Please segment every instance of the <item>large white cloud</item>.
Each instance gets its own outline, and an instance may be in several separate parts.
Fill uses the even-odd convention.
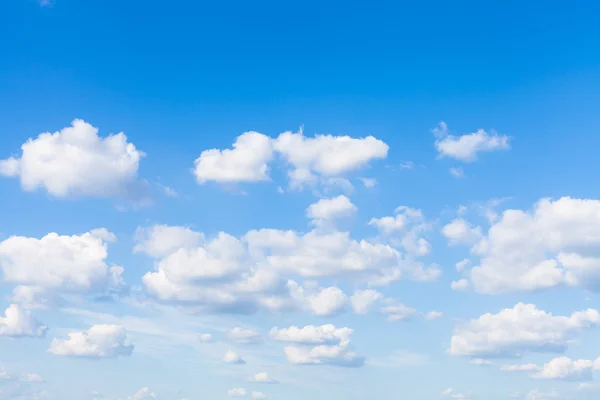
[[[376,285],[384,285],[400,278],[402,271],[407,271],[412,278],[418,280],[429,280],[429,271],[418,264],[404,258],[402,254],[392,246],[372,241],[351,239],[349,232],[314,230],[304,234],[290,230],[264,229],[250,231],[239,239],[222,232],[214,237],[206,237],[187,228],[159,226],[138,231],[136,251],[143,251],[155,257],[154,270],[145,274],[142,279],[147,292],[153,297],[163,302],[185,304],[211,312],[250,313],[260,309],[275,311],[307,310],[315,315],[328,316],[338,314],[348,308],[349,298],[338,286],[321,287],[313,282],[296,283],[302,279],[332,278]]]
[[[19,178],[25,191],[32,191],[43,187],[49,194],[57,197],[74,196],[95,196],[99,197],[121,195],[128,193],[136,182],[139,163],[144,154],[131,143],[127,142],[127,137],[122,133],[101,138],[98,134],[98,129],[82,120],[75,119],[71,126],[54,133],[42,133],[35,139],[30,139],[21,146],[22,153],[20,157],[13,157],[0,161],[0,174]]]
[[[379,292],[375,290],[371,289],[367,289],[363,290],[356,290],[350,299],[353,311],[357,314],[366,314],[370,311],[373,306],[375,302],[383,298],[383,295]]]
[[[573,335],[577,332],[600,324],[600,314],[597,310],[591,309],[574,313],[570,316],[556,316],[538,309],[535,305],[519,303],[510,309],[503,309],[497,314],[486,314],[456,327],[449,351],[451,355],[478,357],[518,357],[527,352],[542,352],[561,353],[566,349]]]
[[[512,291],[529,291],[549,288],[561,285],[579,286],[595,291],[600,290],[600,200],[564,197],[557,200],[543,199],[536,203],[532,211],[506,210],[502,215],[490,228],[487,236],[474,246],[472,251],[481,257],[480,262],[469,273],[476,292],[494,294]]]
[[[257,132],[246,132],[239,136],[234,143],[232,149],[221,150],[217,149],[206,150],[201,153],[200,157],[195,160],[195,168],[194,172],[198,183],[204,183],[208,181],[213,181],[222,183],[245,182],[252,182],[268,180],[268,164],[273,157],[272,140],[267,136]]]
[[[19,337],[44,337],[48,329],[47,327],[38,321],[32,316],[30,311],[23,309],[16,304],[12,304],[6,309],[4,317],[0,316],[0,336]]]
[[[111,358],[121,356],[130,356],[134,348],[133,344],[128,343],[127,334],[123,327],[116,325],[99,324],[91,327],[86,331],[69,333],[69,339],[62,339],[54,338],[50,344],[49,352],[56,355],[80,357]]]
[[[558,357],[540,366],[533,364],[507,365],[502,367],[501,370],[515,372],[524,371],[533,372],[530,376],[534,379],[556,380],[579,381],[588,381],[592,379],[594,371],[600,369],[600,358],[595,360],[587,360],[583,359],[573,360],[567,357]]]
[[[79,292],[104,291],[110,288],[116,288],[122,285],[122,278],[123,268],[116,266],[109,267],[106,262],[107,254],[107,242],[116,240],[114,235],[104,229],[97,229],[80,235],[67,236],[50,233],[40,239],[20,236],[11,236],[0,243],[0,268],[4,281],[17,284],[33,286],[50,290],[55,289]]]
[[[478,153],[485,152],[491,152],[503,150],[507,150],[510,148],[509,139],[506,135],[502,135],[495,133],[489,133],[480,128],[476,132],[459,136],[450,135],[446,123],[442,122],[433,131],[436,137],[435,143],[435,147],[441,157],[447,157],[466,162],[472,162],[476,160]]]

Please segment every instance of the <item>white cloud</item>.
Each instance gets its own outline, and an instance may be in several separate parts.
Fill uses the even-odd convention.
[[[61,236],[56,233],[50,233],[40,239],[20,236],[11,236],[0,243],[0,267],[5,281],[18,284],[35,286],[48,289],[60,289],[79,292],[102,291],[122,285],[122,268],[117,266],[109,267],[105,261],[108,255],[106,242],[114,240],[114,235],[104,229],[98,229],[79,235]]]
[[[150,391],[149,387],[145,387],[140,389],[132,396],[128,396],[128,400],[146,400],[153,399],[157,398],[155,393]]]
[[[331,346],[327,345],[321,345],[312,348],[293,346],[286,346],[284,349],[287,359],[291,364],[304,365],[311,365],[324,364],[336,366],[351,367],[360,367],[364,365],[364,357],[358,355],[347,346],[335,345]]]
[[[34,318],[28,310],[24,310],[18,304],[11,304],[5,311],[5,317],[0,316],[0,336],[19,337],[44,337],[48,329],[48,327],[42,324]]]
[[[158,258],[166,256],[181,248],[188,249],[196,247],[205,239],[202,233],[196,232],[187,227],[179,226],[155,225],[147,228],[137,228],[135,236],[136,244],[134,248],[134,252],[142,252],[147,254],[154,258]]]
[[[136,250],[154,254],[155,258],[154,269],[143,276],[142,281],[148,295],[161,302],[194,307],[195,311],[249,314],[261,309],[274,312],[307,310],[317,316],[332,316],[348,310],[349,298],[338,286],[320,287],[305,281],[301,286],[295,282],[299,278],[311,279],[326,278],[349,281],[354,284],[385,285],[400,278],[403,272],[407,272],[408,277],[418,281],[435,280],[441,272],[436,266],[424,268],[422,264],[402,255],[398,250],[390,245],[372,241],[352,239],[349,233],[335,230],[324,231],[317,229],[303,234],[290,230],[264,229],[250,231],[239,239],[222,232],[211,239],[185,228],[159,226],[138,231]]]
[[[274,340],[284,342],[294,343],[294,346],[286,346],[284,350],[288,360],[291,364],[308,365],[326,364],[330,365],[350,367],[359,367],[364,365],[364,358],[352,351],[350,345],[350,336],[353,330],[349,328],[337,328],[333,325],[329,324],[328,325],[316,326],[311,325],[300,328],[293,326],[286,329],[273,328],[270,333],[270,337]]]
[[[539,368],[536,364],[530,363],[527,364],[509,365],[505,365],[501,367],[502,372],[503,371],[512,372],[533,371],[539,370]]]
[[[451,246],[456,245],[472,245],[481,239],[482,235],[481,228],[477,226],[473,226],[468,222],[462,218],[457,218],[442,228],[442,234],[448,239]]]
[[[230,364],[245,364],[246,362],[235,352],[231,350],[227,350],[223,358],[223,362]]]
[[[427,320],[432,320],[437,319],[443,317],[443,313],[441,312],[435,311],[431,311],[427,313],[426,313],[424,317]]]
[[[366,188],[372,188],[376,186],[377,184],[377,180],[374,178],[359,178],[360,180]]]
[[[49,194],[57,197],[76,196],[91,196],[102,197],[128,194],[136,182],[139,163],[144,154],[131,143],[127,143],[127,137],[122,133],[105,137],[98,136],[98,129],[82,120],[75,119],[71,126],[54,133],[42,133],[35,139],[30,139],[21,146],[22,154],[19,158],[13,157],[0,161],[0,174],[11,177],[19,177],[24,190],[32,191],[43,187]]]
[[[567,357],[557,357],[541,366],[534,364],[506,365],[500,368],[505,371],[517,372],[521,371],[534,372],[530,377],[534,379],[556,380],[577,381],[587,381],[592,380],[594,371],[600,369],[600,358],[595,360],[587,360],[583,359],[573,360]]]
[[[357,211],[357,207],[351,202],[349,198],[343,195],[336,196],[338,197],[321,199],[309,206],[306,211],[307,217],[314,220],[329,220],[347,217],[353,214]]]
[[[342,328],[337,328],[331,324],[319,326],[308,325],[301,328],[294,326],[287,328],[280,329],[276,328],[272,328],[269,334],[271,339],[282,342],[288,342],[298,344],[312,345],[327,344],[336,344],[344,346],[349,345],[349,338],[353,331],[352,329],[346,327]]]
[[[116,325],[99,324],[101,325],[94,325],[86,331],[69,333],[69,338],[64,340],[56,338],[52,340],[49,350],[50,353],[63,356],[88,357],[95,357],[104,358],[122,356],[130,356],[134,348],[133,344],[128,344],[126,331],[123,327]]]
[[[465,176],[464,169],[461,167],[454,167],[449,169],[449,171],[452,176],[456,178],[464,178]]]
[[[406,251],[410,255],[417,257],[427,255],[431,249],[431,244],[421,235],[430,228],[430,224],[426,222],[421,210],[405,206],[399,206],[394,212],[395,216],[387,216],[379,218],[372,218],[368,224],[374,226],[385,236],[389,236],[391,244],[396,244],[402,246]]]
[[[209,333],[205,333],[200,335],[199,339],[201,343],[212,343],[214,340],[213,335]]]
[[[372,308],[375,302],[383,298],[383,295],[379,292],[370,288],[365,290],[356,290],[350,299],[353,311],[357,314],[367,314]]]
[[[259,332],[257,332],[251,329],[245,329],[238,327],[231,329],[227,334],[227,339],[233,343],[238,344],[258,344],[262,342],[262,337]]]
[[[466,279],[459,279],[461,280],[451,282],[451,289],[455,291],[464,291],[468,290],[470,286],[470,282]]]
[[[592,309],[574,313],[570,316],[556,316],[537,309],[535,305],[519,303],[511,309],[503,309],[497,314],[486,314],[456,327],[451,343],[449,353],[455,355],[477,357],[499,356],[510,357],[518,357],[527,352],[563,352],[567,347],[573,335],[577,332],[600,324],[600,313]]]
[[[251,379],[252,382],[261,383],[278,383],[277,381],[271,378],[267,372],[262,372],[254,375]]]
[[[195,160],[195,168],[194,173],[199,184],[211,181],[222,183],[247,182],[253,182],[269,180],[268,173],[268,164],[273,157],[272,140],[267,136],[257,132],[246,132],[236,138],[232,149],[219,150],[217,149],[206,150],[201,153],[200,157]]]
[[[461,393],[457,392],[451,388],[448,388],[442,392],[442,395],[453,399],[468,399],[469,397],[468,395]]]
[[[510,148],[508,136],[498,134],[494,132],[490,133],[480,129],[473,133],[459,136],[454,136],[449,134],[447,125],[442,121],[433,131],[436,138],[435,143],[435,147],[441,157],[447,157],[466,162],[472,162],[476,160],[478,153],[485,152],[491,152],[503,150],[507,150]]]
[[[251,395],[252,398],[255,399],[265,399],[267,398],[265,394],[261,392],[253,391]]]
[[[320,177],[324,178],[339,177],[349,172],[366,166],[372,160],[386,158],[389,146],[382,141],[370,136],[363,138],[353,138],[345,136],[317,135],[311,138],[305,136],[301,133],[284,132],[274,141],[274,148],[292,168],[289,172],[290,186],[300,188],[313,182]]]
[[[470,260],[466,258],[456,263],[456,269],[458,272],[462,272],[465,268],[471,264],[471,260]]]
[[[228,390],[228,395],[231,397],[243,397],[247,395],[247,393],[246,389],[242,388],[233,388]]]
[[[496,294],[514,291],[529,291],[549,288],[561,285],[579,286],[595,291],[600,288],[600,200],[595,200],[564,197],[557,200],[543,199],[536,203],[532,211],[506,210],[498,220],[491,226],[487,235],[471,251],[481,257],[479,264],[471,270],[471,280],[476,290],[481,293]]]

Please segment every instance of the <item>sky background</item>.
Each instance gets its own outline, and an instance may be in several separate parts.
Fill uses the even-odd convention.
[[[600,188],[595,184],[598,170],[600,83],[600,3],[592,1],[552,2],[319,2],[246,2],[26,0],[5,0],[0,3],[0,310],[14,306],[19,318],[0,318],[0,397],[10,399],[167,399],[225,399],[237,394],[247,398],[296,399],[579,399],[598,398],[592,372],[599,368],[598,315],[558,320],[518,306],[520,302],[563,318],[598,306],[597,283],[600,276]],[[287,287],[276,294],[292,305],[277,309],[264,305],[266,289],[244,297],[256,310],[237,303],[219,309],[215,299],[249,276],[205,278],[203,270],[225,268],[231,261],[242,271],[269,271]],[[261,244],[282,258],[252,254],[247,232],[266,228],[318,236],[311,248],[279,248],[273,244]],[[350,342],[284,342],[269,334],[270,329],[328,325],[351,328]],[[157,272],[176,251],[206,250],[224,263],[177,259],[167,266],[183,285],[167,298],[165,287],[153,291],[142,277]],[[309,366],[285,354],[286,345],[309,351],[321,344],[338,356],[311,356]],[[215,250],[209,244],[222,231],[238,239],[244,255],[230,260],[231,245]],[[230,150],[241,134],[259,131],[245,144],[262,142],[248,151],[207,153],[210,149]],[[240,344],[227,333],[237,327],[258,332],[260,343]],[[133,159],[131,148],[106,146],[109,136],[120,133],[144,155]],[[364,315],[352,306],[363,289],[377,296]],[[326,238],[342,232],[355,240],[335,254]],[[279,139],[284,131],[314,145],[284,147]],[[373,277],[387,269],[401,271],[401,277],[382,286]],[[107,323],[128,337],[102,332],[95,336],[87,329]],[[361,261],[359,274],[337,260],[346,256]],[[290,171],[307,170],[312,177],[299,186]],[[119,283],[108,282],[112,265],[124,267]],[[289,279],[304,289],[300,299],[287,292]],[[79,125],[71,136],[65,130],[78,118],[99,130]],[[417,251],[405,241],[424,239],[428,251]],[[41,245],[40,239],[53,232],[61,235],[55,244]],[[223,361],[228,349],[244,360],[243,364]],[[43,132],[57,133],[55,143],[39,141]],[[301,262],[313,265],[319,276],[308,276]],[[50,189],[55,182],[68,182],[61,194]],[[455,265],[465,258],[472,263],[460,272]],[[88,332],[77,340],[67,341],[72,332]],[[419,279],[416,268],[436,272]],[[181,299],[183,286],[195,299]],[[16,296],[15,287],[36,296]],[[156,225],[174,227],[159,235]],[[354,146],[335,146],[350,137]],[[562,364],[544,365],[562,356]],[[168,251],[155,248],[169,242]],[[523,371],[505,371],[519,365]]]

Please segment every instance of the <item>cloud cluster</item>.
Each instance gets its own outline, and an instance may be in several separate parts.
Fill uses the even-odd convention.
[[[386,158],[389,146],[383,142],[371,136],[363,138],[352,138],[348,136],[317,135],[313,137],[307,137],[302,133],[283,132],[276,139],[257,132],[246,132],[236,138],[232,148],[223,150],[213,149],[203,151],[196,160],[194,173],[199,184],[211,181],[222,183],[269,181],[269,167],[277,154],[289,167],[288,175],[291,188],[298,189],[321,180],[340,179],[348,172],[364,167],[372,160]]]
[[[68,333],[68,339],[60,339],[56,338],[52,340],[49,350],[52,354],[63,356],[105,358],[112,358],[120,356],[130,356],[135,346],[128,343],[126,331],[123,327],[115,325],[100,324],[91,326],[87,331]]]
[[[33,295],[22,291],[48,290],[46,291],[60,290],[70,292],[87,293],[91,292],[102,293],[112,288],[118,288],[123,284],[122,279],[123,268],[118,266],[110,266],[106,263],[108,243],[116,240],[115,236],[105,229],[96,229],[80,235],[69,236],[50,233],[40,239],[20,236],[11,236],[0,243],[0,268],[5,282],[34,287],[38,289],[21,289],[21,295]]]
[[[427,279],[431,272],[405,259],[400,252],[388,244],[352,239],[349,233],[335,230],[314,230],[304,233],[288,230],[267,229],[253,230],[238,238],[222,232],[212,238],[184,227],[155,226],[137,230],[135,251],[147,253],[155,259],[154,270],[145,274],[142,280],[147,292],[161,302],[183,304],[214,312],[228,312],[249,313],[263,308],[271,311],[306,310],[317,316],[332,316],[346,310],[350,302],[348,296],[337,287],[321,287],[309,282],[298,284],[299,279],[335,278],[371,284],[385,284],[400,278],[401,271],[406,270],[416,279]],[[318,201],[310,214],[323,218],[330,217],[332,208],[324,208]]]
[[[472,253],[480,257],[479,264],[470,269],[470,280],[478,293],[497,294],[514,291],[531,291],[551,288],[561,285],[578,286],[597,292],[600,288],[600,200],[595,200],[564,197],[557,200],[543,199],[536,203],[531,211],[510,209],[505,211],[491,226],[487,234],[473,246]]]
[[[359,367],[363,366],[365,362],[365,358],[352,351],[350,344],[350,336],[353,330],[349,328],[337,328],[330,324],[316,327],[311,325],[300,328],[293,326],[286,329],[273,328],[270,333],[270,337],[275,340],[294,344],[283,347],[288,360],[291,364],[302,365],[315,365],[322,364],[346,367]]]

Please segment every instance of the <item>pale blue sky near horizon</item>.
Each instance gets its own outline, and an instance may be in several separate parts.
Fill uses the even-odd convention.
[[[132,292],[107,300],[98,292],[69,292],[53,287],[46,293],[63,297],[62,302],[30,313],[49,328],[44,337],[3,337],[0,319],[0,367],[12,374],[38,373],[45,382],[22,382],[13,377],[0,383],[0,394],[8,399],[200,399],[226,399],[233,387],[262,393],[270,399],[492,399],[592,399],[598,394],[594,380],[591,389],[579,387],[581,376],[534,380],[527,372],[502,372],[501,365],[534,363],[540,366],[563,354],[522,346],[523,359],[489,358],[492,366],[473,365],[467,358],[448,353],[456,328],[487,313],[494,314],[523,302],[555,315],[568,316],[580,310],[600,308],[598,296],[581,282],[487,294],[472,276],[470,291],[452,290],[451,284],[464,276],[454,265],[466,257],[478,265],[474,243],[452,247],[441,230],[458,216],[459,206],[468,207],[464,219],[481,229],[478,239],[487,238],[489,227],[505,220],[487,221],[478,209],[494,199],[504,199],[495,209],[532,211],[541,198],[600,199],[600,189],[595,183],[598,169],[600,85],[600,3],[591,1],[555,2],[374,2],[194,2],[53,0],[43,4],[33,0],[4,0],[0,6],[0,160],[21,156],[21,145],[45,132],[58,132],[79,118],[98,128],[100,139],[121,132],[144,154],[135,170],[152,203],[141,205],[119,196],[55,196],[42,187],[27,192],[16,177],[0,175],[0,309],[9,308],[16,283],[7,278],[11,255],[1,244],[13,235],[39,239],[52,232],[71,237],[102,227],[115,234],[117,241],[108,245],[106,264],[123,266],[123,279]],[[160,258],[134,252],[136,229],[160,225],[186,227],[212,238],[222,231],[241,239],[249,230],[267,228],[305,233],[314,229],[306,210],[311,204],[343,194],[356,206],[351,216],[336,222],[336,228],[371,243],[388,243],[384,234],[368,221],[390,215],[401,205],[421,210],[428,228],[423,233],[432,250],[414,259],[441,269],[441,276],[425,283],[403,277],[381,288],[337,274],[316,279],[321,287],[338,287],[349,297],[358,289],[377,289],[392,304],[403,303],[419,312],[403,321],[387,321],[381,299],[366,316],[351,312],[350,299],[342,312],[320,317],[308,309],[272,312],[265,309],[249,314],[198,311],[184,302],[166,302],[152,296],[141,277],[157,268]],[[281,150],[269,163],[268,180],[256,182],[196,182],[194,163],[206,149],[230,149],[239,135],[252,130],[276,139],[281,132],[301,130],[308,139],[320,134],[363,138],[371,135],[389,146],[384,157],[376,157],[339,176],[349,180],[354,189],[344,191],[334,185],[292,190]],[[366,365],[352,369],[333,365],[296,365],[285,358],[284,344],[268,338],[270,329],[325,324],[352,328],[351,349],[366,359]],[[84,357],[50,354],[53,339],[103,323],[124,326],[135,348],[130,356]],[[453,136],[469,135],[479,129],[508,138],[508,148],[477,152],[477,160],[468,163],[437,149],[433,130],[443,120]],[[566,357],[595,361],[600,355],[596,329],[579,329],[568,334]],[[261,345],[229,344],[225,332],[236,326],[253,328],[265,338]],[[244,365],[226,364],[221,359],[229,348],[246,360]],[[279,277],[310,286],[313,277],[278,272]],[[572,252],[574,247],[544,244],[545,255]],[[266,371],[277,383],[249,382],[250,377]],[[585,231],[581,219],[559,227]],[[201,343],[199,336],[212,332],[215,343]],[[421,314],[439,310],[441,318],[426,320]],[[389,245],[403,254],[411,252],[392,240]],[[365,187],[360,178],[376,179],[375,187]],[[452,176],[451,168],[462,168],[465,177]],[[34,287],[24,277],[19,284]],[[146,386],[150,393],[135,393]]]

